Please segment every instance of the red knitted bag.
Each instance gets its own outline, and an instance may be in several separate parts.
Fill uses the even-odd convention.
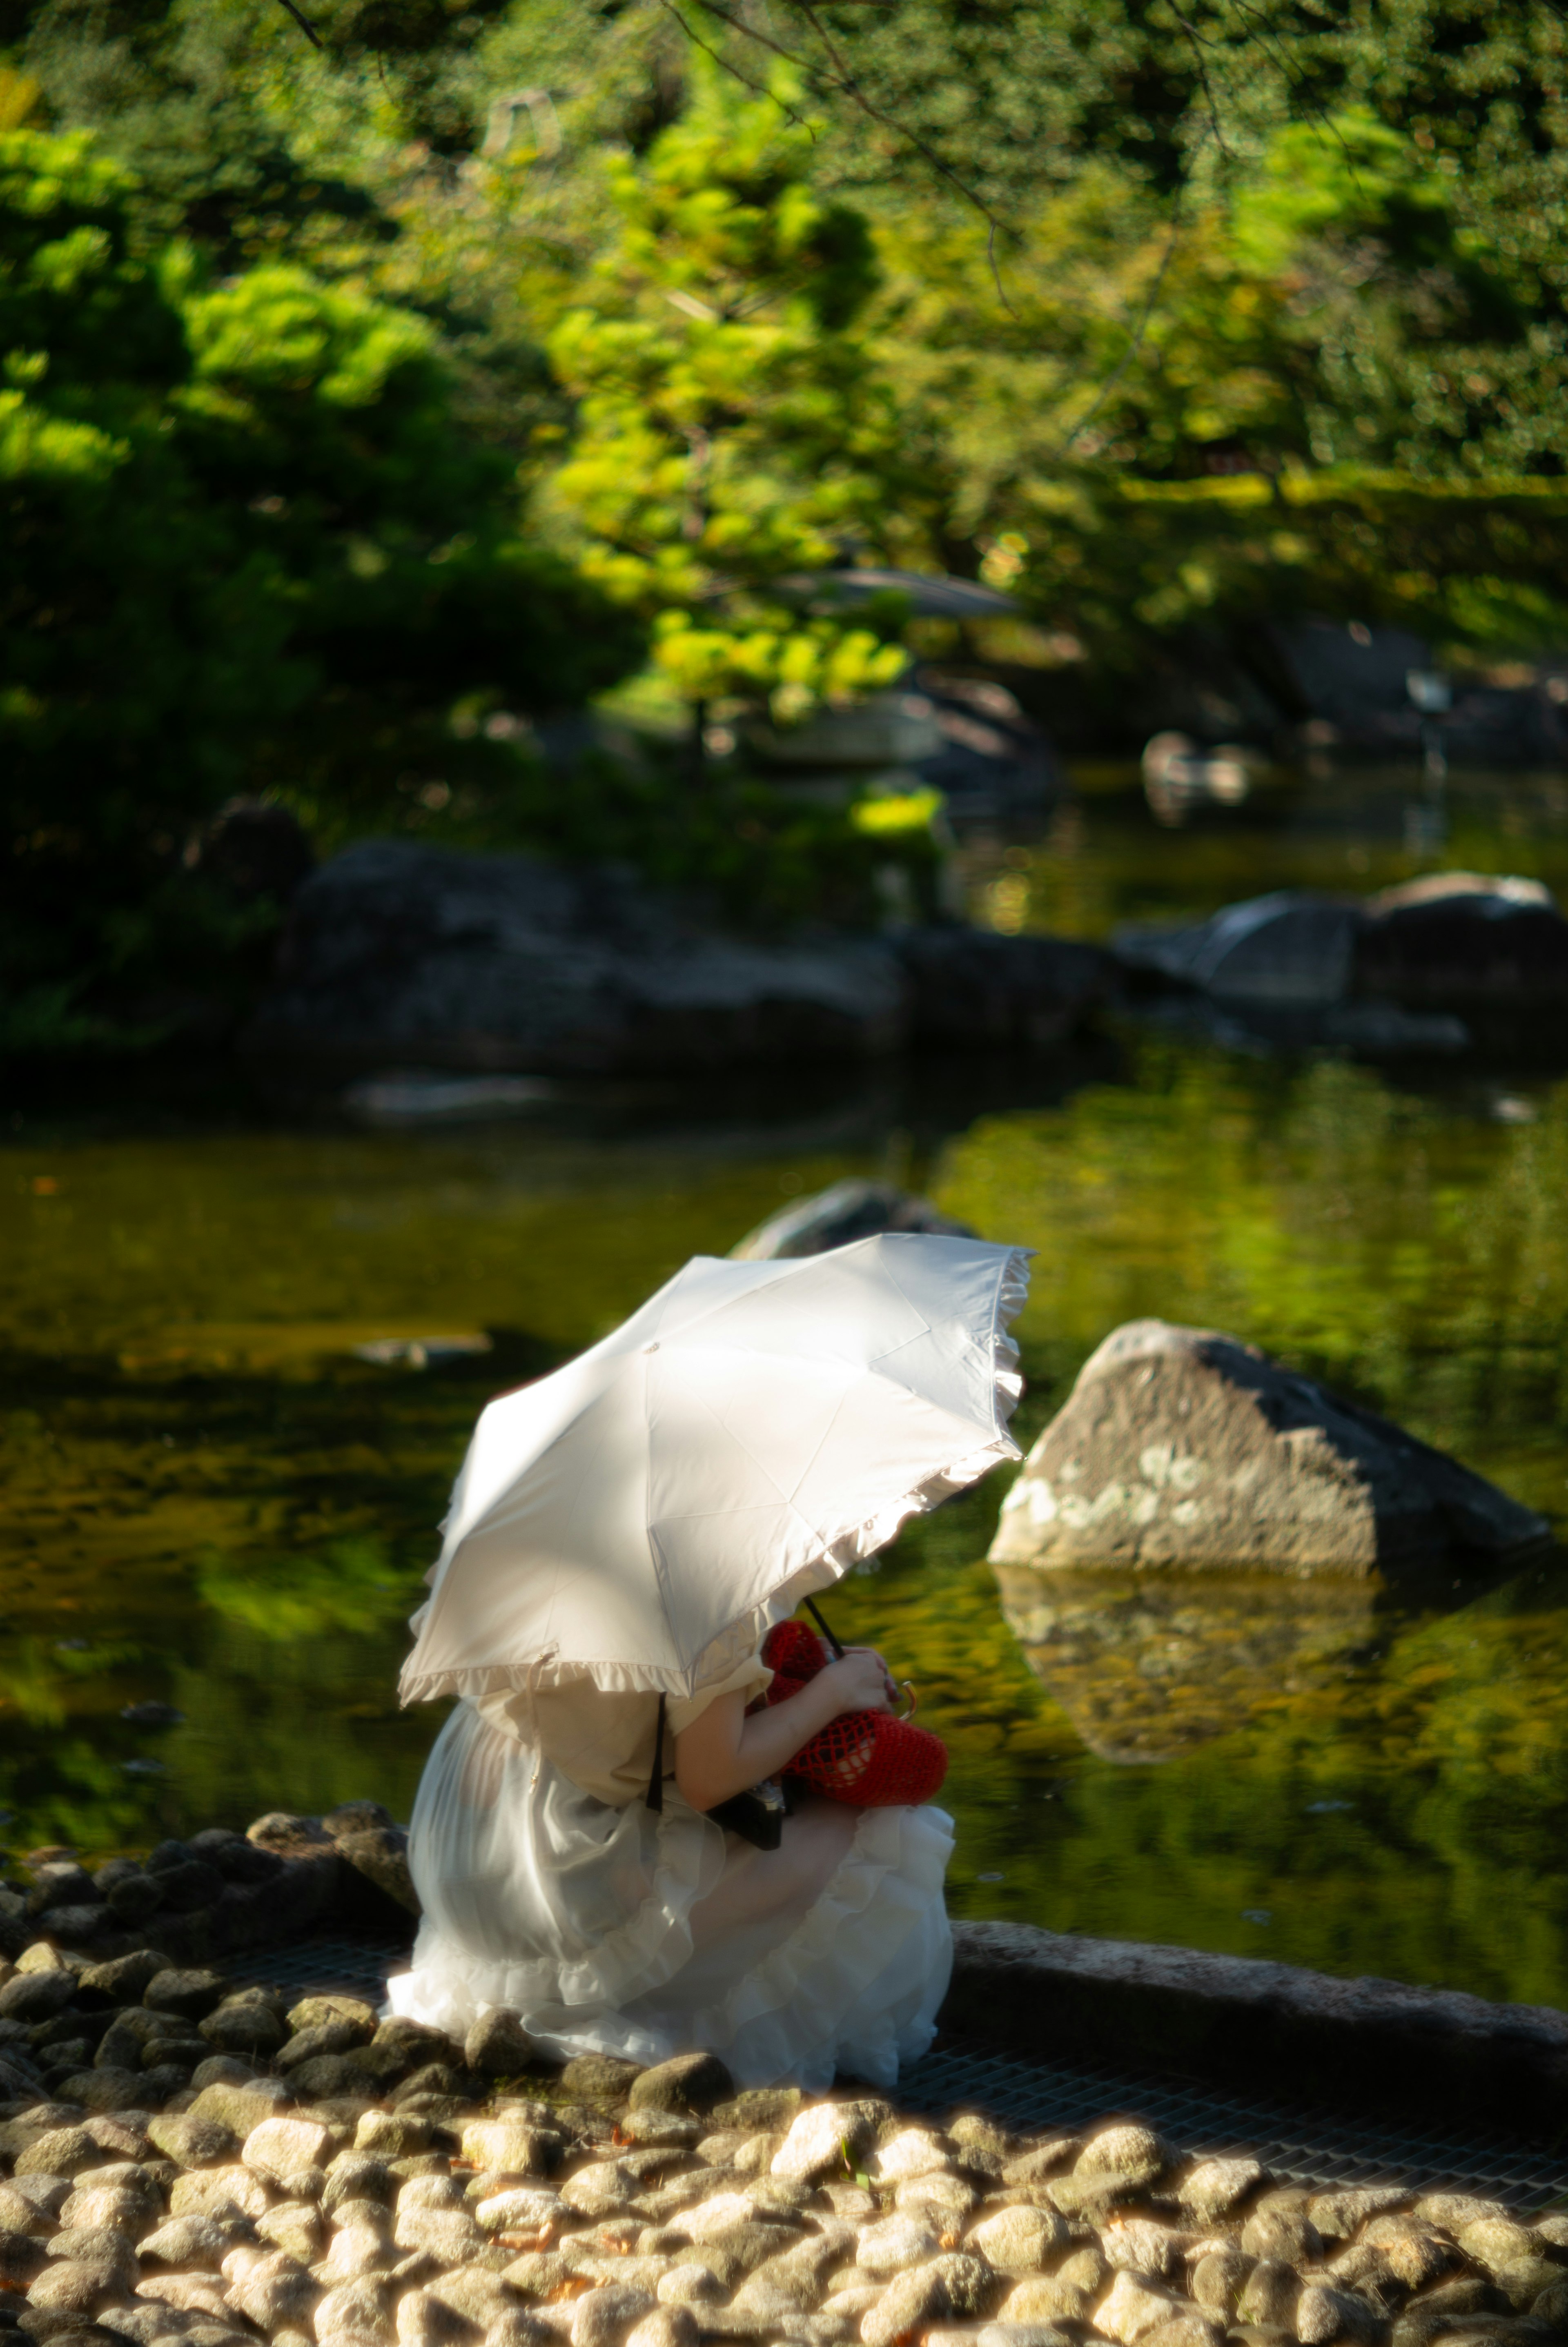
[[[799,1779],[819,1794],[849,1805],[866,1807],[915,1805],[930,1799],[942,1785],[948,1767],[947,1748],[936,1736],[890,1714],[868,1710],[841,1714],[795,1752],[783,1773]],[[823,1641],[803,1624],[791,1620],[775,1625],[763,1645],[762,1660],[775,1673],[766,1698],[770,1706],[794,1695],[831,1659]]]

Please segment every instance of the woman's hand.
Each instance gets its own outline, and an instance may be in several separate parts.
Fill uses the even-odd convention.
[[[883,1658],[872,1649],[852,1648],[827,1666],[808,1685],[832,1691],[835,1706],[822,1724],[846,1712],[860,1710],[892,1710],[898,1694]]]
[[[847,1711],[892,1709],[897,1692],[880,1655],[869,1649],[852,1649],[814,1676],[793,1696],[748,1717],[740,1693],[720,1696],[675,1738],[675,1778],[681,1793],[696,1809],[706,1810],[784,1768],[801,1747],[833,1720]]]

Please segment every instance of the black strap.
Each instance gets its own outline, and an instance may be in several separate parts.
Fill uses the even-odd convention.
[[[659,1697],[654,1756],[650,1781],[646,1796],[646,1808],[655,1812],[662,1812],[663,1768],[662,1763],[666,1713],[666,1696],[662,1691]]]

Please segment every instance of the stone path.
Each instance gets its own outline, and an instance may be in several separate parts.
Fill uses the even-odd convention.
[[[97,1964],[36,1942],[0,1986],[0,2324],[46,2347],[686,2347],[748,2340],[792,2347],[1523,2347],[1568,2336],[1568,2216],[1520,2219],[1502,2205],[1464,2193],[1283,2186],[1252,2156],[1192,2158],[1133,2119],[1019,2137],[974,2111],[918,2119],[874,2095],[808,2099],[792,2088],[740,2094],[714,2057],[692,2054],[648,2072],[599,2056],[548,2068],[509,2015],[488,2015],[461,2045],[348,1994],[290,1996],[141,1952]]]

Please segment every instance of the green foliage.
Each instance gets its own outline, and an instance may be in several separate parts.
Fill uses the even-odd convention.
[[[26,603],[5,720],[41,782],[18,815],[27,994],[13,1032],[85,1036],[104,1013],[79,972],[117,973],[121,1025],[154,1022],[131,979],[152,962],[174,980],[261,950],[257,924],[182,870],[190,831],[232,789],[286,794],[330,840],[395,815],[455,838],[590,844],[781,907],[866,901],[849,827],[797,856],[781,811],[718,799],[693,823],[671,767],[585,773],[569,805],[518,754],[517,719],[633,666],[646,630],[661,679],[686,705],[791,718],[886,682],[899,661],[897,615],[810,616],[776,582],[845,555],[985,576],[1017,591],[1036,625],[996,648],[1037,662],[1084,646],[1109,708],[1155,646],[1220,639],[1261,657],[1259,622],[1308,611],[1406,621],[1452,647],[1515,651],[1562,640],[1568,434],[1563,19],[1550,0],[1482,12],[1469,0],[1199,0],[1179,12],[1137,0],[910,0],[892,15],[844,0],[766,27],[724,5],[682,19],[657,0],[314,1],[318,51],[275,0],[42,0],[5,18],[14,65],[0,114],[98,139],[11,170],[5,436],[15,523],[46,628]],[[74,875],[82,807],[102,789],[104,851],[128,877],[114,919]],[[91,671],[108,681],[91,704],[59,682]]]
[[[1505,268],[1501,244],[1464,220],[1454,186],[1413,141],[1357,109],[1327,123],[1286,125],[1173,226],[1135,182],[1093,169],[1039,204],[1016,240],[1005,277],[1012,313],[999,321],[978,275],[982,231],[904,213],[880,231],[889,285],[881,353],[907,425],[942,469],[948,527],[987,550],[982,568],[1113,669],[1137,661],[1141,642],[1204,622],[1247,631],[1264,616],[1323,610],[1412,623],[1450,639],[1534,644],[1562,629],[1568,358],[1556,301]]]
[[[0,341],[9,354],[0,405],[1,592],[6,622],[0,675],[0,738],[7,765],[7,911],[0,977],[13,999],[11,1040],[87,1039],[76,999],[87,985],[114,989],[124,1036],[139,986],[202,983],[220,958],[267,925],[267,908],[234,905],[185,866],[200,825],[234,792],[272,789],[333,825],[375,820],[430,792],[473,815],[528,785],[528,771],[507,742],[451,733],[454,705],[568,706],[634,663],[639,637],[559,560],[522,541],[507,460],[471,441],[453,416],[449,381],[425,322],[349,286],[323,283],[297,263],[275,263],[211,284],[187,247],[133,252],[126,178],[85,138],[17,130],[0,139]]]
[[[722,8],[690,19],[698,47],[657,1],[517,0],[499,9],[373,26],[350,2],[319,10],[326,52],[311,52],[275,0],[169,0],[105,12],[52,0],[26,15],[25,60],[61,121],[94,121],[142,173],[141,216],[188,231],[222,261],[289,254],[415,300],[458,367],[467,412],[537,471],[558,466],[549,502],[606,576],[646,614],[687,612],[661,639],[666,670],[690,696],[780,684],[792,615],[758,603],[746,662],[723,656],[739,615],[701,605],[718,581],[736,600],[841,544],[971,572],[985,560],[1112,668],[1134,663],[1147,637],[1301,608],[1392,614],[1477,642],[1530,641],[1561,626],[1559,530],[1475,528],[1420,501],[1438,485],[1558,478],[1563,464],[1563,22],[1547,0],[1482,13],[1464,0],[1312,1],[1204,0],[1179,13],[1125,0],[1001,0],[982,12],[912,0],[891,21],[845,0],[765,36]],[[1350,491],[1270,518],[1214,502],[1126,507],[1130,487],[1327,472]],[[717,72],[707,48],[785,102],[795,123]],[[554,321],[555,390],[531,347]],[[841,683],[807,661],[806,693]],[[1386,524],[1400,541],[1397,564],[1378,559]]]
[[[775,719],[804,715],[821,699],[844,700],[893,680],[905,663],[901,650],[868,627],[801,619],[773,591],[781,579],[831,563],[846,543],[884,545],[899,484],[896,416],[856,324],[876,280],[867,227],[848,206],[826,203],[808,185],[811,128],[790,118],[790,84],[747,100],[699,56],[690,106],[639,163],[620,161],[610,175],[621,231],[548,340],[558,378],[579,405],[576,435],[549,482],[544,508],[559,513],[589,577],[654,621],[653,659],[689,701],[770,699]]]

